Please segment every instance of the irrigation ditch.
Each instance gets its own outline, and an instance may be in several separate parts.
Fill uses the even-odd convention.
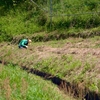
[[[77,99],[78,98],[80,98],[82,100],[100,100],[100,93],[94,92],[95,91],[91,91],[87,88],[85,87],[81,88],[83,87],[79,87],[79,84],[72,82],[74,83],[67,82],[67,81],[60,78],[56,76],[52,75],[48,73],[43,72],[33,68],[30,68],[26,66],[20,66],[21,68],[29,73],[34,74],[43,78],[43,79],[53,81],[51,82],[58,86],[58,88],[62,91],[64,91],[64,93],[69,95],[72,96]],[[8,62],[6,62],[2,60],[0,60],[0,64],[6,65],[10,63]],[[14,66],[16,66],[16,64],[11,64]]]

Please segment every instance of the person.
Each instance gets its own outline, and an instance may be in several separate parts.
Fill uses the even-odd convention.
[[[26,48],[27,49],[28,48],[28,44],[32,42],[31,39],[22,39],[19,43],[18,47],[21,48]]]

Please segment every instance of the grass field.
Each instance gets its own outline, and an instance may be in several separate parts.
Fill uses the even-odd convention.
[[[57,86],[56,86],[50,82],[42,79],[40,77],[30,74],[29,74],[26,72],[22,70],[21,70],[19,66],[7,65],[8,66],[0,65],[0,100],[76,100],[74,99],[73,98],[66,95],[57,88]]]
[[[7,43],[1,43],[0,46],[1,47],[0,54],[1,55],[0,60],[5,61],[3,62],[8,62],[12,64],[16,64],[20,66],[26,66],[27,68],[31,68],[36,69],[43,72],[49,73],[60,78],[65,80],[71,83],[77,83],[79,87],[81,86],[82,88],[87,87],[89,90],[94,91],[99,93],[100,91],[100,87],[99,82],[100,84],[99,76],[100,76],[99,72],[100,62],[99,57],[100,59],[100,37],[95,37],[86,39],[78,38],[70,38],[63,40],[56,41],[40,42],[32,42],[32,44],[30,44],[28,49],[19,49],[18,46],[19,45]]]
[[[30,74],[30,69],[39,71],[43,73],[50,74],[55,77],[57,77],[71,84],[72,88],[76,88],[76,91],[70,88],[71,97],[75,91],[79,98],[84,97],[87,93],[81,91],[87,89],[95,94],[95,93],[100,94],[100,1],[98,0],[58,0],[51,0],[51,2],[43,0],[34,0],[36,2],[31,2],[32,0],[24,0],[26,1],[20,0],[11,0],[9,1],[5,0],[1,0],[0,5],[0,61],[3,65],[0,65],[0,100],[46,100],[74,100],[73,98],[67,97],[52,83],[42,79],[40,77]],[[32,43],[30,44],[28,49],[18,49],[18,41],[23,38],[28,38],[32,39]],[[28,73],[19,69],[24,66],[27,69]],[[91,94],[91,97],[93,100],[97,98],[93,98]],[[62,85],[64,84],[59,84]]]
[[[52,10],[51,12],[50,9],[50,2],[48,1],[39,1],[41,0],[36,1],[36,4],[35,4],[28,0],[25,1],[27,2],[24,2],[16,7],[15,5],[14,8],[3,9],[4,6],[0,6],[0,16],[1,14],[0,21],[0,41],[11,41],[14,36],[21,34],[25,34],[29,35],[29,34],[33,35],[35,33],[41,32],[45,32],[45,35],[48,35],[48,33],[54,31],[58,31],[59,34],[63,34],[65,36],[73,36],[88,37],[94,35],[99,35],[100,27],[100,18],[99,14],[100,6],[100,1],[98,0],[76,0],[67,0],[63,1],[59,0],[52,1]],[[51,17],[49,16],[52,16],[52,22],[50,19]],[[54,38],[51,35],[50,39]],[[37,4],[38,6],[35,5]],[[44,11],[42,10],[45,9]],[[42,37],[44,37],[43,35]],[[52,15],[51,13],[52,12]]]

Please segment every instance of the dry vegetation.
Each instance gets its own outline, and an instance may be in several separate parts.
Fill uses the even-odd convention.
[[[30,44],[28,49],[20,49],[19,50],[18,45],[16,45],[8,43],[1,43],[0,46],[0,60],[5,61],[3,62],[8,62],[19,65],[20,66],[24,66],[34,68],[39,70],[42,71],[50,73],[56,76],[57,75],[63,79],[69,81],[69,82],[73,82],[74,81],[78,83],[79,87],[83,88],[86,86],[90,88],[90,89],[99,93],[100,91],[100,84],[99,86],[100,80],[99,81],[100,75],[100,37],[95,37],[93,38],[84,39],[80,38],[69,38],[65,40],[53,41],[46,42],[42,42],[34,43]],[[68,64],[67,65],[67,66],[64,65]]]

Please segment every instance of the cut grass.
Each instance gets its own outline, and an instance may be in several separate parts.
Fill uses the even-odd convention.
[[[100,37],[95,37],[93,38],[84,39],[80,38],[69,38],[65,40],[55,41],[42,42],[32,43],[27,50],[25,49],[18,49],[17,45],[7,45],[7,44],[2,46],[0,52],[0,60],[2,60],[13,63],[13,64],[17,64],[21,66],[31,67],[37,69],[37,70],[52,74],[59,77],[71,82],[75,81],[76,82],[83,81],[83,80],[88,84],[89,82],[90,89],[94,89],[95,88],[91,88],[98,78],[99,76],[99,71],[96,69],[99,69],[99,60],[98,58],[100,54],[99,53],[99,47],[98,45],[96,48],[97,43],[99,45],[100,41],[99,42]],[[97,86],[99,90],[99,80],[96,85],[98,85]],[[73,51],[74,49],[74,53]],[[85,49],[85,53],[84,51]],[[94,77],[94,81],[93,79]]]

